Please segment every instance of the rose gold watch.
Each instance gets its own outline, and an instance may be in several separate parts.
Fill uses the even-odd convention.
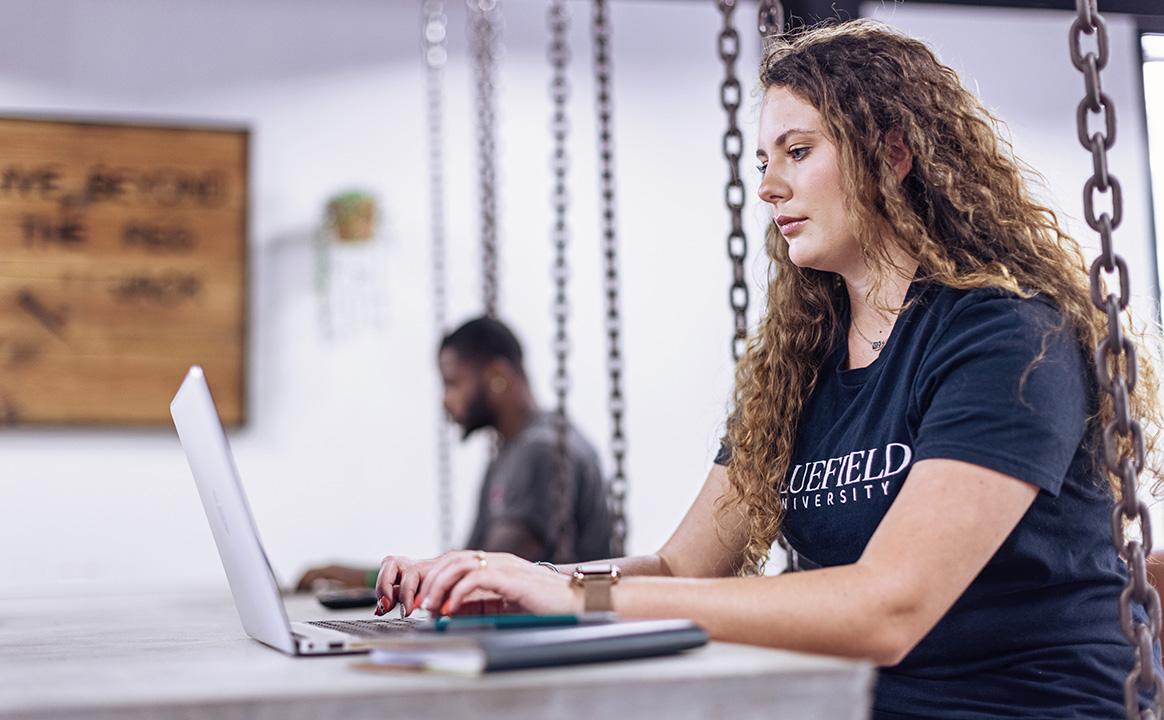
[[[621,574],[619,567],[610,563],[591,563],[576,566],[572,576],[572,585],[582,588],[584,603],[584,612],[613,612],[612,593],[611,588],[619,581]]]

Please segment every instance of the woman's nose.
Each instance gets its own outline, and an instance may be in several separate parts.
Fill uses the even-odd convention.
[[[757,190],[758,197],[763,201],[767,203],[774,204],[780,201],[787,200],[790,194],[790,189],[787,183],[781,178],[777,174],[772,168],[765,171]]]

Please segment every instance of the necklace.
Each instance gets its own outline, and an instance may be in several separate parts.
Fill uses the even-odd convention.
[[[868,338],[859,328],[853,320],[850,321],[851,326],[863,340],[869,343],[873,351],[880,352],[885,345],[885,340],[877,340],[875,341]]]

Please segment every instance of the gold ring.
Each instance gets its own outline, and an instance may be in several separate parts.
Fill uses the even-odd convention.
[[[482,551],[476,551],[473,556],[477,561],[479,565],[479,569],[485,570],[487,566],[487,561]]]

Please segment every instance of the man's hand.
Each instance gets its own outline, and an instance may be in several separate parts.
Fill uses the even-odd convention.
[[[349,587],[356,588],[367,587],[367,576],[369,571],[365,569],[339,565],[329,565],[310,569],[301,577],[297,584],[296,589],[301,592],[319,589],[315,586]]]

